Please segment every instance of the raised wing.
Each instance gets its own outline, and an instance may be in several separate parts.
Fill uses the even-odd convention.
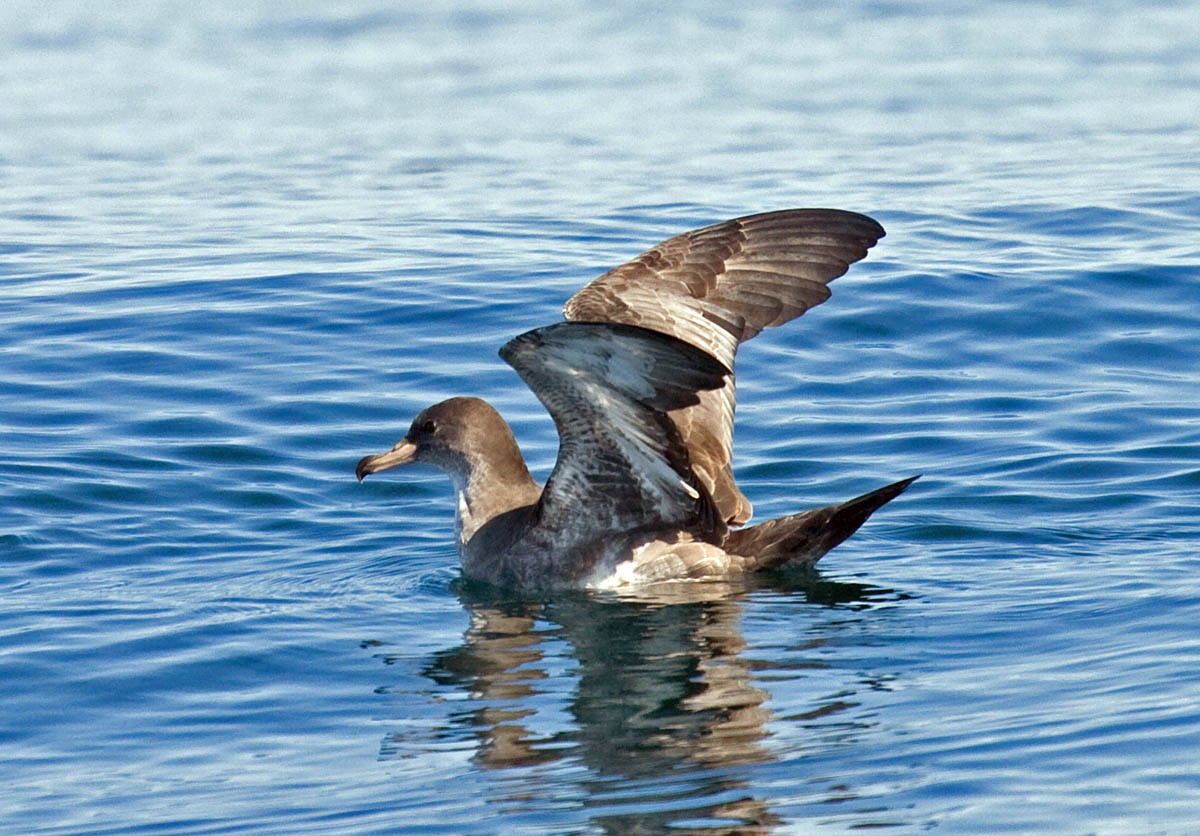
[[[688,452],[667,412],[698,403],[697,392],[722,387],[730,373],[714,357],[692,346],[656,332],[620,324],[567,322],[540,328],[512,339],[499,354],[513,366],[549,411],[560,436],[559,456],[540,500],[541,527],[549,530],[623,533],[636,530],[687,529],[707,534],[720,524],[706,487],[692,474]]]
[[[845,273],[851,263],[861,259],[885,233],[877,222],[861,214],[829,209],[794,209],[742,217],[686,233],[664,241],[633,260],[600,276],[568,300],[563,311],[569,321],[631,324],[670,335],[707,352],[731,370],[738,345],[766,328],[783,324],[829,298],[828,282]],[[670,414],[690,455],[693,470],[712,495],[722,517],[738,525],[750,517],[751,505],[737,488],[730,469],[735,390],[732,375],[720,390],[702,392],[698,404],[674,410]]]

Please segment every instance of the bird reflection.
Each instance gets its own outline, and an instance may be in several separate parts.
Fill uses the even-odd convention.
[[[675,584],[618,595],[574,593],[545,601],[517,601],[465,584],[459,590],[471,622],[460,646],[437,653],[423,673],[441,685],[458,688],[470,698],[470,708],[452,716],[449,724],[475,741],[474,763],[485,771],[532,767],[566,759],[583,767],[575,781],[596,824],[611,833],[655,832],[665,827],[675,834],[767,834],[782,822],[751,790],[748,771],[775,758],[766,742],[772,717],[767,692],[755,684],[755,671],[772,666],[749,656],[739,624],[744,599],[780,579],[746,584]],[[783,591],[813,603],[868,604],[891,592],[874,587],[825,581],[810,570],[800,582],[789,578]],[[517,781],[507,801],[520,804],[522,794],[537,791]],[[817,713],[837,713],[849,704],[832,702]]]

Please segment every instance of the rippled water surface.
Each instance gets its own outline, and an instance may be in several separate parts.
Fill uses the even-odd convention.
[[[1200,163],[1200,20],[1192,3],[677,4],[479,3],[129,3],[101,12],[91,4],[17,2],[0,9],[0,452],[0,831],[16,833],[790,834],[871,828],[937,833],[1191,833],[1200,810]],[[510,418],[537,473],[555,459],[555,432],[533,397],[494,352],[510,335],[555,320],[562,302],[584,282],[668,235],[739,214],[789,206],[836,206],[876,216],[889,236],[834,286],[833,300],[741,352],[737,474],[760,519],[841,498],[919,472],[925,477],[809,574],[642,598],[570,595],[529,603],[461,587],[452,542],[452,496],[443,477],[419,469],[356,484],[354,461],[393,444],[417,409],[453,393],[487,396]]]

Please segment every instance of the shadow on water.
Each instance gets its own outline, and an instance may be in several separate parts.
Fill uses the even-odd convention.
[[[675,584],[619,596],[576,593],[538,601],[515,600],[463,583],[457,590],[472,619],[461,645],[433,654],[422,673],[437,683],[461,691],[471,706],[451,715],[438,733],[470,743],[474,766],[487,773],[511,773],[515,780],[502,781],[494,802],[503,808],[581,806],[591,827],[607,833],[770,833],[784,822],[752,788],[762,779],[753,772],[779,758],[768,743],[770,723],[782,721],[766,704],[770,695],[755,680],[771,673],[772,661],[749,657],[740,622],[748,595],[777,592],[794,602],[853,610],[897,600],[894,591],[861,584],[831,582],[810,571],[746,584]],[[843,693],[816,707],[807,718],[826,718],[852,706]],[[810,661],[800,667],[826,668],[815,652],[824,640],[809,636]],[[552,780],[540,766],[558,764]]]

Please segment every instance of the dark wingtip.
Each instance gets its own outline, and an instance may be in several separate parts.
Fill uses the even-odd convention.
[[[752,558],[751,567],[756,570],[770,569],[786,563],[797,565],[812,565],[826,553],[855,533],[876,510],[903,492],[922,475],[919,474],[874,490],[844,502],[768,521],[755,526],[730,532],[724,546],[726,551]]]
[[[875,511],[901,494],[923,474],[918,474],[851,499],[832,508],[831,530],[838,532],[835,543],[840,542],[855,532]]]
[[[914,482],[924,474],[917,474],[854,498],[841,504],[841,509],[847,511],[861,511],[863,515],[863,520],[877,509],[902,493]]]

